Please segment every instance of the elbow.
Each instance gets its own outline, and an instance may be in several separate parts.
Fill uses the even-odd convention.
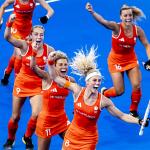
[[[30,68],[36,75],[37,73],[36,66],[30,66]]]
[[[54,12],[54,11],[51,7],[50,10],[49,9],[48,14],[49,18],[53,16]]]
[[[5,6],[3,4],[0,8],[0,11],[3,12],[5,11]]]
[[[4,35],[4,37],[7,41],[11,43],[11,39],[12,39],[11,35]]]
[[[54,11],[55,10],[51,9],[50,16],[51,18],[54,14]]]
[[[145,44],[146,51],[147,50],[149,50],[150,48],[150,44],[149,43]]]
[[[4,34],[4,38],[8,41],[10,41],[11,37],[9,34]]]
[[[35,71],[35,69],[36,65],[32,64],[30,64],[30,69],[34,71]]]
[[[54,12],[54,11],[51,7],[51,13],[53,16]]]
[[[11,37],[12,37],[11,33],[10,29],[11,30],[10,28],[6,27],[4,34],[4,38],[8,41],[10,41]]]
[[[34,67],[31,65],[30,64],[30,69],[34,71]]]
[[[34,67],[31,65],[30,64],[30,68],[33,72],[34,71]]]

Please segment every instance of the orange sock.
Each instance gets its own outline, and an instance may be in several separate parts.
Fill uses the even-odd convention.
[[[35,131],[37,119],[33,118],[32,116],[28,122],[27,129],[25,135],[25,137],[31,137]]]
[[[139,89],[135,91],[132,91],[131,100],[130,111],[135,111],[133,110],[137,111],[138,105],[140,101],[142,94],[141,93],[141,89]]]
[[[14,65],[14,69],[15,75],[18,74],[22,65],[22,59],[18,57],[16,57]]]
[[[16,57],[14,55],[10,58],[7,68],[6,67],[5,72],[6,74],[10,74],[12,71],[13,70]]]
[[[16,132],[18,128],[18,122],[15,122],[11,119],[10,118],[8,125],[8,138],[12,140],[16,139],[15,138]]]
[[[104,92],[104,96],[109,97],[107,98],[112,97],[116,97],[117,95],[114,87],[112,87],[110,88],[105,90]]]

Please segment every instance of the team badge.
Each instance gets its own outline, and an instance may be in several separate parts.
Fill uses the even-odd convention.
[[[97,113],[98,111],[98,106],[94,106],[94,113]]]
[[[30,3],[30,7],[33,7],[33,3]]]
[[[43,60],[45,64],[47,61],[47,57],[45,56],[43,56]]]

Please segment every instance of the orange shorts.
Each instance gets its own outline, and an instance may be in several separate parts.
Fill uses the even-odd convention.
[[[68,129],[65,135],[64,141],[63,144],[63,150],[80,150],[78,149],[83,150],[94,150],[96,149],[96,145],[98,141],[98,132],[93,130],[92,131],[86,130],[84,130],[80,128],[73,123],[72,122]]]
[[[18,39],[22,39],[25,40],[31,33],[32,26],[28,26],[28,29],[27,27],[25,28],[19,27],[15,24],[13,24],[13,26],[11,28],[11,32],[14,37]]]
[[[21,73],[17,74],[17,75],[15,79],[13,91],[13,95],[19,97],[28,97],[36,95],[41,95],[42,85],[42,79],[37,76],[31,76],[31,75],[29,76],[25,74],[24,75]]]
[[[36,135],[42,138],[49,138],[53,136],[54,135],[56,135],[66,131],[68,128],[70,124],[70,122],[67,117],[66,114],[64,114],[58,117],[57,116],[55,117],[49,116],[45,113],[40,112],[40,114],[39,114],[36,126],[36,132],[35,130]]]
[[[134,54],[130,55],[116,54],[115,54],[112,52],[110,52],[110,53],[107,60],[108,60],[108,68],[110,73],[121,72],[123,72],[136,67],[139,65],[138,61],[135,55]]]

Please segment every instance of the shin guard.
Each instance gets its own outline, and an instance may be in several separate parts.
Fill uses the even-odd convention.
[[[29,121],[28,122],[27,129],[26,130],[25,137],[31,137],[35,131],[37,119],[31,117]]]
[[[10,119],[8,123],[8,139],[14,140],[15,138],[16,132],[18,128],[18,121],[16,122],[11,119]]]
[[[141,89],[139,89],[135,91],[132,91],[131,100],[130,111],[137,111],[138,107],[138,105],[140,101],[142,94],[141,93]]]

